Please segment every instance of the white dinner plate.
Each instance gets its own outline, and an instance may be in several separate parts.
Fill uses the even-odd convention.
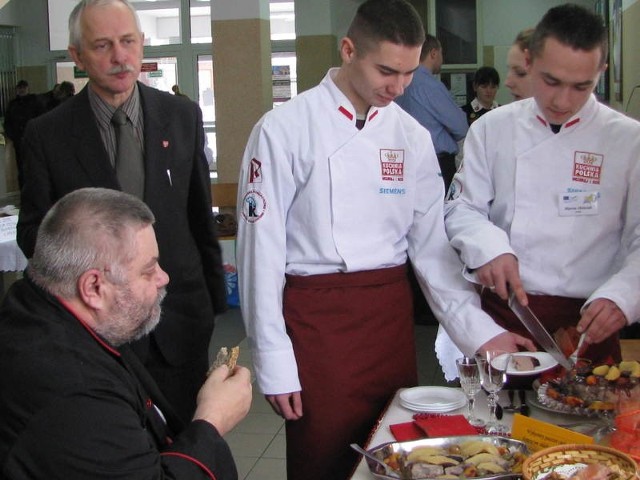
[[[400,393],[399,397],[401,405],[411,410],[423,412],[427,412],[442,413],[458,409],[466,405],[467,400],[465,395],[461,390],[447,387],[426,387],[416,387],[407,389]]]
[[[512,354],[510,362],[506,374],[514,376],[526,376],[540,373],[555,367],[558,363],[548,352],[537,351],[539,352],[520,352]],[[532,357],[538,360],[540,364],[536,367],[530,370],[517,370],[514,363],[514,357],[518,356],[527,357]]]

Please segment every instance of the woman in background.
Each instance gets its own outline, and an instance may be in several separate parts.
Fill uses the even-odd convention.
[[[482,66],[475,73],[473,81],[473,87],[476,97],[469,103],[463,106],[462,109],[466,114],[468,123],[470,125],[481,116],[487,112],[499,106],[495,100],[500,81],[499,74],[495,68],[487,66]]]
[[[508,52],[507,61],[508,73],[504,84],[511,92],[515,100],[520,100],[531,96],[531,90],[526,61],[526,55],[528,51],[530,38],[534,29],[525,29],[518,34],[513,44]]]

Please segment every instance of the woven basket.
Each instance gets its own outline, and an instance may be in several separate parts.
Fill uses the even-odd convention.
[[[566,444],[548,448],[538,451],[526,459],[523,465],[523,479],[528,480],[535,480],[540,472],[548,471],[552,467],[565,464],[573,464],[582,463],[586,464],[597,463],[606,465],[614,472],[618,474],[618,480],[636,480],[640,477],[636,476],[638,467],[635,461],[627,455],[612,448],[595,445]]]

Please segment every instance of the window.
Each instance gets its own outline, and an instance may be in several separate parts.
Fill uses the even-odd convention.
[[[137,12],[140,22],[142,31],[145,33],[145,46],[153,46],[179,44],[182,43],[182,38],[180,24],[180,6],[179,2],[157,2],[145,0],[130,0]]]
[[[210,9],[211,0],[190,0],[190,15],[191,37],[191,43],[212,43],[211,20],[211,7]]]
[[[199,55],[197,59],[198,83],[198,102],[203,114],[203,119],[205,134],[205,152],[211,173],[212,178],[216,178],[216,164],[217,152],[215,124],[215,108],[213,82],[213,63],[211,55]]]
[[[296,38],[295,29],[295,19],[294,2],[278,1],[272,1],[270,4],[270,19],[271,39],[272,41],[283,40],[293,40]]]
[[[166,92],[172,92],[172,87],[177,84],[177,57],[160,57],[158,58],[147,58],[143,59],[142,69],[138,79],[144,84]]]
[[[479,64],[477,29],[478,21],[477,17],[476,0],[435,0],[435,28],[431,29],[442,44],[445,65],[468,65],[475,66]]]

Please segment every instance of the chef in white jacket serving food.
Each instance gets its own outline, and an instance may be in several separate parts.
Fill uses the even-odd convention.
[[[598,102],[592,92],[606,66],[607,50],[607,32],[600,16],[579,6],[567,4],[553,8],[547,12],[533,33],[527,59],[533,97],[496,109],[473,124],[465,143],[465,160],[448,194],[445,210],[447,232],[453,247],[459,251],[469,276],[486,287],[482,293],[483,308],[503,327],[526,336],[528,332],[509,310],[505,301],[512,291],[521,304],[528,304],[550,332],[575,326],[578,333],[586,332],[586,348],[580,354],[596,363],[620,360],[619,329],[640,318],[640,123]],[[485,324],[479,321],[469,335],[483,331]],[[448,331],[457,341],[454,328]]]
[[[437,159],[428,131],[392,101],[405,90],[418,66],[424,32],[420,18],[406,0],[367,0],[360,7],[340,47],[342,67],[330,70],[320,84],[266,114],[254,127],[244,155],[239,182],[238,264],[241,306],[252,351],[258,385],[275,411],[286,419],[288,480],[346,479],[358,457],[348,444],[363,443],[386,403],[398,388],[417,385],[411,290],[405,266],[409,257],[435,315],[450,318],[462,329],[487,316],[472,285],[460,275],[462,265],[449,244],[444,228],[443,205],[444,190]],[[471,356],[486,341],[505,330],[494,325],[461,347]]]

